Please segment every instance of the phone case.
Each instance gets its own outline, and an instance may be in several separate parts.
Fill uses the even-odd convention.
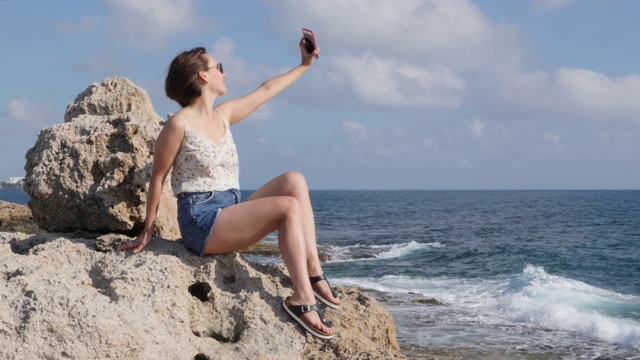
[[[303,28],[302,30],[304,38],[307,40],[307,45],[306,43],[308,53],[312,53],[317,47],[316,41],[315,38],[313,31],[309,29]],[[318,59],[320,55],[316,55],[316,59]],[[313,45],[312,49],[309,45]]]

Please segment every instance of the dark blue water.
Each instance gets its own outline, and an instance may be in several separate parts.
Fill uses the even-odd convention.
[[[339,191],[317,191],[312,193],[317,222],[318,239],[325,243],[341,247],[363,246],[353,251],[355,256],[376,254],[375,245],[421,244],[438,243],[445,246],[426,246],[401,256],[379,261],[372,266],[366,263],[332,265],[332,270],[352,274],[356,265],[373,277],[388,275],[393,267],[393,275],[425,277],[452,276],[468,278],[481,278],[518,273],[528,264],[544,267],[547,272],[586,282],[592,285],[629,294],[640,295],[640,191]]]
[[[640,357],[640,191],[313,191],[312,196],[316,217],[319,243],[329,245],[333,260],[323,267],[340,284],[357,285],[374,291],[394,316],[400,341],[405,345],[445,350],[463,347],[493,350],[494,356],[534,356],[557,358]],[[419,298],[436,298],[448,305],[444,307],[418,305],[412,301]]]
[[[461,348],[482,350],[497,358],[633,358],[640,355],[640,191],[311,191],[316,219],[318,242],[333,258],[322,266],[334,284],[357,285],[372,292],[394,316],[399,340],[404,348],[422,348],[453,353]],[[0,199],[26,204],[28,197],[21,191],[0,191]],[[415,299],[435,298],[447,305],[443,306],[416,304]],[[243,190],[244,199],[251,193]],[[273,235],[264,241],[275,241]]]
[[[28,203],[29,199],[28,195],[25,191],[21,190],[0,190],[0,200],[15,203],[24,205]]]

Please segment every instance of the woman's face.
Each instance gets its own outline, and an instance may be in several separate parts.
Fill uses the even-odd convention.
[[[224,82],[226,75],[221,71],[222,67],[209,53],[204,55],[208,62],[207,70],[205,71],[208,82],[207,86],[210,86],[213,90],[217,92],[221,95],[226,93],[226,86]]]

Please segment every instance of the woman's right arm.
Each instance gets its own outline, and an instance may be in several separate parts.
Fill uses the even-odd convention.
[[[269,100],[287,88],[301,77],[312,65],[316,56],[320,49],[316,48],[313,53],[308,53],[301,38],[299,44],[301,56],[301,61],[300,65],[283,74],[270,79],[266,81],[254,91],[240,98],[227,101],[216,107],[232,125],[248,116]]]
[[[157,214],[161,198],[164,182],[180,149],[181,144],[184,137],[185,129],[185,124],[178,117],[174,116],[166,122],[156,141],[154,151],[152,172],[147,197],[147,203],[145,224],[144,229],[140,235],[133,241],[120,246],[118,250],[124,250],[135,248],[133,253],[138,253],[150,242],[153,232],[153,227]]]

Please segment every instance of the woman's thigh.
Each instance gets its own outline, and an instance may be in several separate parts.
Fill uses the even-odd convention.
[[[305,178],[301,173],[295,172],[288,172],[273,179],[254,192],[247,200],[253,200],[266,197],[277,196],[295,196],[297,191],[300,190],[308,191]]]
[[[224,208],[219,214],[205,250],[206,254],[218,254],[227,253],[244,249],[254,244],[272,232],[278,229],[279,224],[288,212],[297,211],[298,202],[295,198],[287,196],[271,196],[247,201]]]

